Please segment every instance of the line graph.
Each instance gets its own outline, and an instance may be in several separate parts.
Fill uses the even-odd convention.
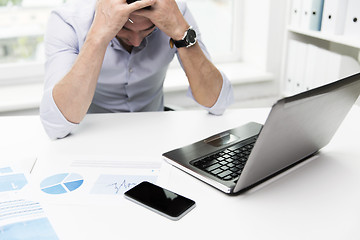
[[[126,191],[137,185],[137,183],[131,182],[127,182],[125,178],[122,183],[119,184],[118,182],[113,183],[108,186],[113,187],[114,187],[114,188],[116,192],[117,195],[119,191],[124,190]]]
[[[90,192],[92,194],[100,194],[113,195],[122,194],[126,191],[130,189],[138,184],[143,181],[148,181],[154,183],[156,182],[157,176],[145,175],[108,175],[104,174],[99,176]]]

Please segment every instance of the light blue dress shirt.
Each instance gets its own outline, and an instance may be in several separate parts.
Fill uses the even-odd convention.
[[[125,50],[116,38],[111,41],[107,48],[92,103],[89,109],[88,113],[103,112],[127,112],[150,111],[162,111],[164,106],[163,99],[163,84],[169,64],[177,53],[176,48],[170,49],[169,44],[169,37],[156,27],[153,32],[143,40],[139,47],[134,47],[131,53]],[[66,120],[54,102],[52,92],[53,86],[68,73],[75,61],[85,41],[87,33],[92,23],[94,16],[96,0],[78,0],[71,4],[66,5],[52,12],[49,18],[47,30],[45,36],[45,51],[46,55],[44,92],[40,107],[40,116],[44,127],[50,138],[62,138],[72,132],[77,125]],[[229,104],[233,102],[233,94],[231,84],[222,72],[223,84],[221,92],[216,103],[210,108],[202,107],[211,113],[217,115],[221,115]],[[197,31],[199,45],[209,59],[211,59],[201,39],[200,30],[185,3],[178,2],[178,6],[188,23]],[[187,94],[194,99],[190,87]]]

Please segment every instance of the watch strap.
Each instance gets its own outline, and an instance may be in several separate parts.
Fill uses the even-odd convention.
[[[196,34],[192,28],[191,25],[186,31],[184,34],[184,37],[182,39],[177,41],[171,38],[170,39],[169,43],[171,48],[173,48],[174,44],[177,48],[188,47],[189,47],[195,44],[196,42]],[[195,42],[191,43],[188,42],[186,38],[187,38],[187,34],[188,34],[191,29],[195,34]]]
[[[174,39],[174,44],[177,48],[186,47],[188,46],[188,44],[186,40],[182,40],[176,41]]]

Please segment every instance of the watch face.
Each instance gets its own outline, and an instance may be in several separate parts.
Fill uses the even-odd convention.
[[[191,44],[195,43],[196,41],[196,33],[193,29],[189,29],[186,36],[186,41]]]

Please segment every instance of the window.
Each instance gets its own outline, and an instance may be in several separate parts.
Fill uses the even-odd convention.
[[[48,17],[51,9],[65,2],[65,0],[0,0],[0,73],[0,86],[5,85],[20,84],[32,82],[41,82],[43,78],[44,50],[43,47],[44,33]]]
[[[37,107],[40,101],[43,84],[44,72],[44,34],[49,14],[51,10],[66,2],[76,1],[78,0],[0,0],[0,108],[0,112],[9,111],[22,110]],[[185,0],[194,16],[200,28],[205,43],[215,63],[238,62],[241,58],[241,48],[242,42],[240,39],[242,28],[241,18],[243,9],[242,4],[243,0]],[[177,64],[172,64],[172,75],[177,76],[180,69],[176,68]],[[180,82],[181,88],[185,87],[183,82]]]
[[[0,0],[0,64],[9,63],[18,63],[39,61],[43,61],[44,58],[43,53],[43,36],[48,16],[51,9],[64,1],[62,0]]]
[[[241,40],[240,35],[242,23],[241,22],[242,1],[237,0],[185,0],[199,26],[205,43],[214,61],[218,63],[220,62],[237,61],[241,59]]]
[[[25,65],[24,69],[41,71],[41,66],[44,63],[43,36],[50,11],[55,7],[60,5],[65,2],[73,1],[75,0],[0,0],[0,69],[11,74],[8,69],[20,68]],[[239,60],[240,56],[241,44],[239,34],[241,27],[239,15],[240,6],[242,1],[230,0],[186,0],[186,1],[201,29],[203,38],[214,61],[219,62]],[[35,73],[18,72],[14,74],[18,77],[10,76],[0,76],[0,82],[16,82],[16,78],[24,80],[24,77],[34,75]]]

